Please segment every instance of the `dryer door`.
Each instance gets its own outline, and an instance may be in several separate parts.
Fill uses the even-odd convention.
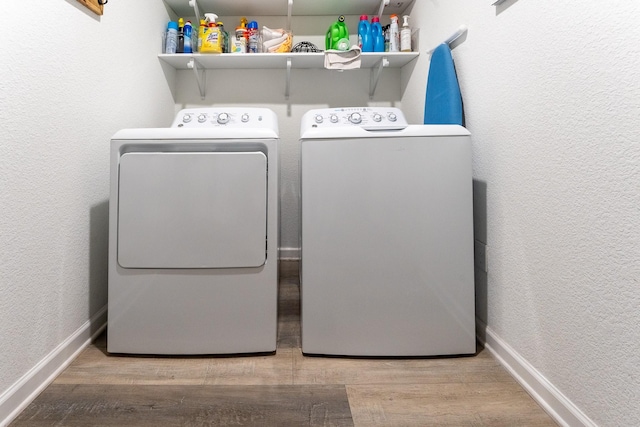
[[[258,267],[266,261],[267,159],[263,152],[238,152],[156,153],[136,152],[123,154],[120,159],[118,193],[118,264],[125,268],[205,268]]]

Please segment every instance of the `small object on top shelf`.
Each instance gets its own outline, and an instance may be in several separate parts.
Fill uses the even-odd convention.
[[[322,50],[312,43],[307,41],[302,41],[293,46],[293,47],[290,52],[303,53],[315,53],[322,52]]]
[[[332,24],[329,28],[326,35],[326,39],[325,48],[328,50],[337,50],[346,51],[350,49],[349,34],[348,29],[346,24],[344,15],[340,15],[337,21]]]
[[[165,53],[169,54],[173,54],[177,52],[178,38],[178,23],[174,21],[169,21],[167,28],[166,36]]]
[[[373,52],[385,52],[385,41],[383,29],[377,16],[372,18],[371,30],[373,42]]]
[[[358,26],[358,44],[362,52],[374,52],[373,46],[372,29],[371,25],[368,20],[368,15],[361,15],[360,20]]]
[[[391,21],[389,35],[390,41],[389,48],[389,52],[397,52],[400,50],[399,45],[399,35],[398,20],[398,16],[393,13],[390,17]]]
[[[213,13],[205,13],[205,19],[206,27],[203,33],[204,37],[201,42],[201,46],[200,53],[223,53],[223,40],[224,38],[220,29],[216,24],[218,16]]]
[[[401,32],[401,52],[411,52],[411,30],[408,22],[409,16],[405,14],[403,17],[404,21]]]
[[[257,21],[250,21],[247,27],[248,43],[248,53],[260,53],[259,31],[259,27]]]

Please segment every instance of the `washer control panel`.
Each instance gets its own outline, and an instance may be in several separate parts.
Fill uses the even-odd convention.
[[[351,107],[349,108],[335,108],[310,110],[303,116],[301,128],[301,132],[313,128],[329,128],[352,127],[356,126],[369,130],[398,130],[406,128],[408,124],[401,110],[397,108],[389,107]]]
[[[181,110],[176,116],[171,126],[174,128],[213,128],[217,127],[240,128],[244,129],[251,128],[273,128],[278,129],[277,118],[272,110],[263,108],[215,107],[211,108],[193,108]]]

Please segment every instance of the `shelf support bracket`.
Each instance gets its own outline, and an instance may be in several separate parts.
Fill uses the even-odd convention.
[[[371,68],[370,77],[370,81],[369,98],[372,99],[375,93],[379,79],[381,73],[383,68],[389,67],[389,62],[387,57],[382,57],[375,66]]]
[[[187,67],[194,70],[195,75],[202,101],[205,99],[206,91],[206,71],[204,68],[200,74],[197,63],[194,58],[190,58]]]
[[[381,0],[381,2],[378,13],[378,18],[381,20],[384,7],[389,5],[390,4],[390,0]],[[194,1],[196,0],[192,0]]]
[[[199,25],[200,19],[199,8],[197,2],[197,0],[189,0],[188,2],[189,6],[193,7],[194,9],[196,20]],[[195,24],[194,27],[197,27]]]
[[[291,57],[287,57],[286,72],[286,76],[285,95],[285,99],[289,100],[290,90],[290,81],[291,75],[292,61]]]
[[[293,0],[288,0],[287,22],[287,31],[291,31],[292,10],[293,4]],[[192,0],[194,1],[196,0]]]

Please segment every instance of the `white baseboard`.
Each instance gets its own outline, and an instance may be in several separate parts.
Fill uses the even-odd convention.
[[[301,249],[299,248],[286,248],[288,247],[282,248],[282,246],[279,250],[279,259],[282,260],[300,260],[301,253]]]
[[[0,396],[0,427],[6,426],[14,419],[73,361],[82,350],[90,344],[92,340],[100,334],[106,326],[107,320],[107,306],[104,307],[70,336],[61,343],[50,353]]]
[[[477,337],[484,346],[507,370],[514,378],[559,425],[569,427],[598,427],[595,423],[588,417],[525,359],[480,320],[476,318],[477,332]]]

